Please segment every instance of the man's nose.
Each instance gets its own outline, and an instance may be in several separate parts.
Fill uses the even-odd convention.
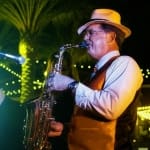
[[[83,38],[85,41],[89,39],[89,34],[85,34]]]

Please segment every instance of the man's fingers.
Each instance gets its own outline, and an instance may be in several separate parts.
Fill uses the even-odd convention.
[[[62,132],[50,131],[49,130],[48,135],[49,137],[53,137],[60,136]]]
[[[63,124],[59,122],[53,121],[51,121],[50,124],[50,131],[48,132],[48,136],[51,137],[60,136],[63,130]]]

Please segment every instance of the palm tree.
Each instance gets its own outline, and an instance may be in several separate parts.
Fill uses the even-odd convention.
[[[35,54],[36,52],[35,47],[37,38],[40,34],[42,30],[50,21],[52,19],[50,15],[51,13],[51,9],[55,6],[55,2],[57,1],[49,0],[8,0],[1,2],[0,15],[0,16],[3,20],[4,19],[12,24],[16,27],[19,32],[20,36],[19,47],[18,45],[20,55],[21,55],[25,58],[25,62],[22,65],[21,86],[21,91],[20,102],[23,103],[33,97],[33,84],[34,66],[32,65],[35,60]]]
[[[25,62],[22,64],[21,83],[21,93],[19,101],[22,103],[34,97],[33,96],[34,91],[33,88],[33,82],[35,75],[35,71],[33,63],[38,56],[42,55],[42,53],[48,54],[46,50],[43,52],[43,45],[37,40],[41,39],[45,42],[46,38],[43,40],[41,35],[47,35],[47,27],[50,34],[51,32],[50,40],[48,46],[50,50],[49,55],[56,50],[56,45],[59,45],[61,43],[71,42],[79,40],[72,30],[78,26],[81,21],[87,17],[92,8],[92,5],[87,6],[86,2],[82,2],[78,0],[69,1],[69,0],[63,1],[65,0],[7,0],[1,0],[0,5],[0,19],[7,21],[13,25],[18,31],[20,36],[19,39],[18,50],[20,54],[25,58]],[[79,60],[78,53],[75,56],[75,52],[71,51],[73,63],[77,60]],[[86,3],[86,9],[84,8]],[[42,48],[42,52],[39,52]],[[39,53],[40,55],[36,55]],[[50,28],[49,30],[48,25]],[[64,5],[65,2],[65,7]]]

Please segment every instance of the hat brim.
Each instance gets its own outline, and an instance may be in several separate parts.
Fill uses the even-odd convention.
[[[77,32],[79,35],[90,25],[94,23],[103,23],[111,25],[115,27],[121,31],[125,34],[125,38],[129,37],[131,34],[131,30],[127,27],[123,25],[119,24],[116,24],[111,22],[107,20],[100,19],[96,19],[92,20],[92,19],[86,23],[78,28]]]

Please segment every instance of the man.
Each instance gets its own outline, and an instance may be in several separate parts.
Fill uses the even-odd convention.
[[[95,66],[98,71],[92,77],[91,81],[86,85],[71,78],[58,73],[52,78],[51,85],[51,90],[61,91],[65,90],[69,88],[74,96],[75,106],[74,113],[70,124],[68,136],[69,150],[128,150],[132,149],[132,144],[131,139],[132,133],[134,129],[136,120],[136,108],[138,100],[137,96],[142,84],[143,80],[142,74],[140,68],[134,59],[129,56],[121,56],[119,51],[124,40],[131,35],[131,30],[127,27],[121,24],[121,18],[119,13],[113,10],[109,9],[95,9],[92,14],[90,20],[78,29],[78,34],[81,35],[82,34],[84,39],[87,44],[87,51],[90,56],[97,60],[97,64]],[[51,129],[48,134],[51,137],[59,136],[63,133],[64,127],[62,123],[54,121],[53,120],[50,124]]]

